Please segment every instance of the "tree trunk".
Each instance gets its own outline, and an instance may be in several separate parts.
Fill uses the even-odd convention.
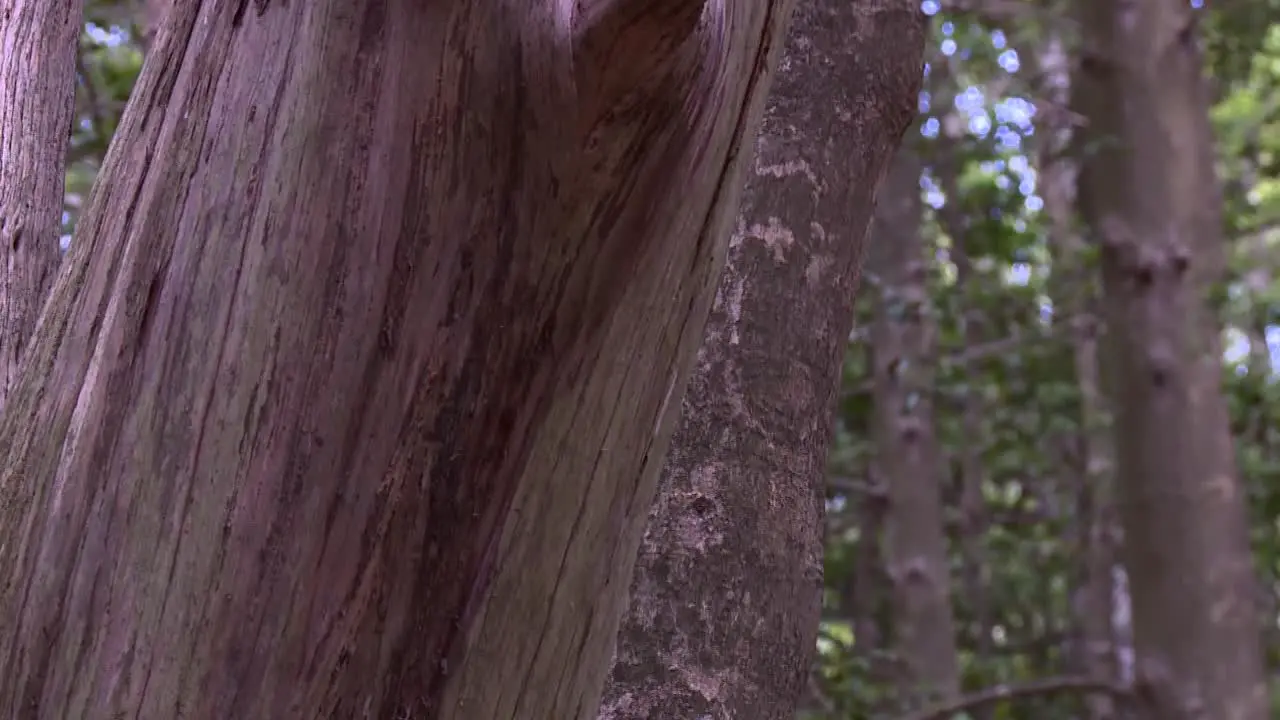
[[[942,463],[934,426],[933,401],[936,324],[928,292],[928,269],[923,238],[923,204],[920,191],[921,161],[914,153],[903,151],[894,162],[876,215],[875,242],[868,264],[881,283],[871,337],[874,374],[875,449],[887,489],[889,507],[884,544],[887,570],[895,589],[895,645],[906,668],[904,698],[910,707],[920,707],[931,701],[952,699],[959,691],[959,673],[950,590],[950,566],[944,530],[941,494]]]
[[[1108,402],[1103,394],[1100,339],[1104,329],[1097,310],[1098,282],[1096,270],[1087,259],[1087,246],[1076,221],[1075,210],[1078,159],[1068,155],[1075,130],[1063,113],[1044,113],[1037,118],[1040,191],[1043,200],[1053,270],[1049,288],[1056,328],[1061,331],[1061,340],[1071,354],[1079,397],[1079,426],[1071,471],[1076,507],[1069,524],[1074,533],[1068,539],[1074,548],[1075,578],[1071,601],[1074,646],[1071,661],[1074,672],[1102,683],[1118,682],[1112,629],[1115,561],[1113,484],[1114,466]],[[1043,93],[1054,108],[1066,108],[1070,102],[1070,57],[1061,38],[1054,34],[1047,38],[1037,64],[1044,82]],[[1088,720],[1113,720],[1116,710],[1113,696],[1099,691],[1085,697]]]
[[[0,715],[28,718],[583,718],[595,715],[644,518],[723,258],[741,175],[741,142],[755,135],[789,2],[612,0],[311,2],[184,1],[172,6],[122,122],[0,428],[0,577]]]
[[[855,637],[855,651],[870,666],[875,660],[882,659],[890,633],[889,622],[892,606],[892,588],[886,573],[883,543],[885,522],[888,511],[887,490],[878,466],[867,452],[865,459],[867,485],[866,492],[859,494],[846,494],[857,532],[855,551],[846,587],[841,590]]]
[[[970,609],[974,631],[961,634],[975,639],[972,647],[974,664],[983,669],[994,659],[993,633],[995,622],[992,599],[990,559],[986,549],[986,539],[990,531],[985,490],[988,477],[983,448],[990,443],[989,415],[981,386],[966,382],[961,401],[960,449],[960,508],[962,521],[958,534],[963,565],[962,576],[964,602]],[[955,266],[959,303],[960,339],[965,352],[961,367],[965,377],[977,376],[981,371],[982,358],[970,357],[970,350],[989,341],[984,313],[980,307],[979,276],[975,274],[970,250],[974,242],[961,201],[960,180],[963,160],[959,137],[943,135],[938,144],[939,157],[934,164],[934,175],[946,198],[945,205],[936,212],[951,242],[950,257]],[[971,713],[978,720],[993,717],[990,708],[978,708]]]
[[[1196,30],[1196,11],[1188,4],[1143,0],[1124,7],[1108,0],[1091,0],[1083,6],[1085,35],[1089,42],[1076,85],[1090,133],[1080,177],[1080,206],[1100,244],[1111,356],[1105,366],[1115,372],[1117,501],[1124,532],[1123,553],[1131,584],[1137,694],[1151,719],[1260,720],[1267,716],[1244,494],[1237,476],[1225,402],[1221,391],[1222,355],[1218,323],[1207,296],[1222,274],[1224,245],[1206,91]]]
[[[0,411],[4,408],[55,273],[60,256],[59,244],[66,156],[74,106],[76,48],[82,25],[83,8],[81,0],[0,0],[0,264]]]
[[[855,5],[841,0],[815,0],[801,5],[772,93],[719,290],[643,542],[601,718],[791,718],[810,668],[822,598],[823,480],[864,239],[876,188],[917,106],[925,19],[914,0],[876,0]]]

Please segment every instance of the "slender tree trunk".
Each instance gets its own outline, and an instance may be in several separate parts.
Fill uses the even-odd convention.
[[[889,506],[885,539],[886,565],[895,593],[895,645],[906,667],[905,696],[909,705],[917,708],[932,701],[952,699],[959,691],[959,673],[950,590],[950,573],[941,499],[942,464],[933,420],[933,374],[936,351],[936,325],[929,299],[925,247],[922,239],[923,207],[919,183],[923,165],[913,151],[903,151],[896,158],[876,214],[874,241],[869,263],[881,282],[871,339],[874,375],[875,448],[887,489]]]
[[[960,506],[962,521],[959,541],[963,562],[964,598],[972,613],[976,642],[973,648],[976,662],[983,664],[992,660],[994,615],[990,594],[991,574],[985,540],[989,531],[984,485],[988,478],[982,451],[990,436],[986,427],[987,409],[981,390],[971,382],[965,390],[962,401],[960,464]],[[933,167],[947,201],[938,213],[947,234],[952,242],[950,253],[956,268],[956,282],[960,290],[961,343],[966,350],[979,346],[985,338],[983,313],[977,306],[973,265],[969,250],[972,243],[964,211],[960,204],[959,175],[961,171],[957,138],[947,138],[940,143],[941,156]],[[980,372],[979,361],[965,356],[963,371],[967,377]],[[989,707],[973,711],[976,718],[992,717]]]
[[[1262,720],[1268,713],[1260,650],[1244,494],[1237,476],[1225,402],[1221,390],[1222,355],[1219,323],[1210,307],[1209,291],[1222,277],[1224,247],[1206,90],[1196,29],[1196,11],[1188,4],[1149,0],[1122,5],[1106,0],[1091,0],[1082,6],[1087,45],[1076,87],[1090,132],[1080,179],[1080,205],[1101,247],[1111,369],[1115,372],[1117,500],[1124,531],[1124,556],[1131,584],[1137,693],[1151,719]]]
[[[960,549],[963,560],[962,580],[965,604],[970,608],[974,633],[968,634],[976,639],[973,648],[975,664],[985,668],[995,659],[993,634],[996,622],[991,595],[992,574],[986,544],[990,529],[984,488],[988,480],[984,452],[990,438],[986,403],[981,386],[969,383],[963,393],[960,449],[960,510],[962,522],[959,532]],[[959,197],[957,177],[953,170],[942,183],[948,201],[940,213],[952,241],[951,254],[956,267],[956,282],[961,290],[961,344],[966,349],[978,347],[986,336],[982,311],[977,307],[975,274],[968,250],[969,239],[962,212],[951,200]],[[972,377],[981,372],[980,361],[966,357],[962,366],[966,377]],[[991,708],[973,709],[972,716],[977,720],[985,720],[994,716]]]
[[[1069,343],[1080,397],[1079,432],[1075,449],[1073,476],[1076,504],[1072,525],[1075,531],[1073,540],[1078,563],[1072,606],[1078,641],[1075,660],[1079,672],[1103,682],[1115,680],[1114,645],[1111,630],[1113,582],[1116,561],[1113,537],[1113,456],[1107,411],[1102,392],[1099,351],[1100,319],[1093,313],[1091,300],[1071,297],[1071,287],[1089,299],[1090,279],[1077,272],[1082,248],[1070,224],[1063,228],[1050,185],[1059,182],[1060,168],[1042,170],[1046,211],[1050,216],[1052,243],[1059,249],[1054,268],[1064,273],[1058,292],[1053,292],[1055,311],[1062,315],[1065,340]],[[1112,697],[1099,693],[1089,697],[1090,717],[1100,720],[1113,717]],[[1060,166],[1063,160],[1050,164]]]
[[[1100,340],[1104,328],[1097,311],[1098,283],[1096,269],[1087,261],[1087,246],[1076,221],[1075,210],[1078,159],[1068,155],[1075,130],[1066,113],[1043,113],[1038,119],[1040,185],[1047,222],[1053,269],[1050,290],[1055,322],[1071,352],[1079,395],[1079,432],[1075,446],[1072,484],[1077,506],[1071,522],[1076,563],[1076,583],[1072,590],[1073,632],[1072,664],[1074,672],[1102,683],[1116,683],[1115,643],[1112,634],[1113,573],[1117,562],[1113,534],[1114,455],[1108,404],[1103,393]],[[1046,84],[1042,91],[1054,108],[1066,108],[1070,102],[1070,57],[1061,39],[1054,34],[1046,42],[1037,64]],[[1109,694],[1098,692],[1085,697],[1090,720],[1111,720],[1115,715],[1115,701]]]
[[[81,0],[0,0],[0,264],[0,411],[4,408],[55,273],[60,256],[59,242],[66,156],[74,106],[76,48],[82,25],[83,8]]]
[[[881,656],[890,634],[886,617],[891,604],[892,589],[884,565],[883,535],[888,506],[887,490],[876,464],[868,456],[866,465],[869,488],[865,494],[851,498],[850,512],[856,519],[858,529],[857,542],[848,584],[843,593],[849,608],[850,620],[854,633],[856,651],[869,662]]]
[[[769,103],[723,277],[644,539],[601,718],[791,718],[811,666],[822,595],[823,479],[866,230],[876,188],[917,106],[925,19],[914,0],[883,0],[854,4],[837,0],[812,0],[801,5]]]
[[[789,2],[604,0],[503,2],[181,0],[172,7],[129,105],[0,427],[0,715],[27,718],[587,718],[595,715],[637,545],[684,383],[712,300],[740,184],[740,145],[755,135]]]

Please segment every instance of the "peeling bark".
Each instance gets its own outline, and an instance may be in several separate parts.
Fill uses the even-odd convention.
[[[61,253],[59,245],[66,156],[74,109],[75,57],[84,9],[81,0],[0,0],[0,411],[4,407],[55,274]]]
[[[754,136],[790,4],[755,0],[559,2],[185,0],[174,4],[141,75],[0,426],[0,715],[28,718],[586,718],[595,716],[635,551],[680,396],[711,303],[741,182],[740,144]]]
[[[802,4],[774,87],[716,301],[636,566],[631,599],[600,718],[791,718],[811,666],[822,593],[823,478],[864,239],[877,185],[917,105],[925,20],[914,1],[890,0],[862,3],[819,0]]]
[[[1108,334],[1106,368],[1115,375],[1117,503],[1124,532],[1123,555],[1131,587],[1136,693],[1149,719],[1261,720],[1269,715],[1262,667],[1244,492],[1238,477],[1221,381],[1222,357],[1219,322],[1210,308],[1209,293],[1223,273],[1222,201],[1217,182],[1195,9],[1187,4],[1148,0],[1122,5],[1105,0],[1090,0],[1081,7],[1087,45],[1075,85],[1078,106],[1087,120],[1088,140],[1079,178],[1079,205],[1100,247]]]
[[[953,699],[959,693],[959,672],[950,589],[950,572],[941,499],[942,462],[933,417],[934,364],[936,357],[936,324],[929,298],[920,183],[922,163],[913,152],[900,152],[886,181],[874,228],[875,243],[868,265],[879,277],[880,288],[871,335],[873,358],[874,443],[887,490],[888,504],[884,545],[887,571],[895,588],[895,645],[905,666],[904,699],[914,709],[932,701]]]

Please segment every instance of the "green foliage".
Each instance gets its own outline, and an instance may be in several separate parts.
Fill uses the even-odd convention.
[[[1035,95],[1034,77],[1002,70],[1000,41],[980,24],[942,20],[935,34],[935,69],[929,76],[933,122],[924,121],[925,133],[947,125],[943,114],[985,115],[987,130],[941,141],[935,137],[914,139],[921,154],[940,160],[925,178],[925,198],[936,210],[921,229],[935,248],[931,309],[938,321],[935,429],[950,471],[942,488],[952,543],[952,592],[964,689],[971,692],[1002,683],[1014,684],[1070,672],[1067,640],[1073,628],[1072,593],[1080,576],[1078,498],[1070,479],[1082,472],[1077,454],[1088,433],[1110,425],[1104,415],[1085,428],[1066,311],[1049,301],[1054,292],[1070,292],[1081,280],[1054,265],[1037,199],[1034,135],[1007,123],[1006,130],[1023,135],[1021,148],[1000,139],[999,101]],[[1230,240],[1230,273],[1214,295],[1227,327],[1224,379],[1241,471],[1251,500],[1253,540],[1261,579],[1274,599],[1280,573],[1280,385],[1259,339],[1280,329],[1280,232],[1280,130],[1280,23],[1280,0],[1227,4],[1205,17],[1207,55],[1219,100],[1213,110],[1226,204],[1224,221]],[[821,656],[825,692],[841,711],[811,715],[816,719],[894,717],[892,644],[871,648],[830,645]],[[868,498],[831,487],[831,526],[845,529],[828,537],[828,614],[850,613],[850,601],[885,588],[856,588],[857,546],[877,538],[855,531]],[[876,456],[868,428],[872,406],[862,348],[856,341],[846,371],[846,391],[831,463],[835,477],[867,477]],[[970,530],[958,508],[962,457],[975,448],[982,463],[985,528],[976,539],[988,562],[978,580],[983,606],[968,583],[963,541]],[[987,717],[1015,720],[1066,720],[1082,717],[1080,698],[1067,695],[999,705]],[[972,278],[959,286],[953,252],[961,241],[972,264]],[[964,423],[965,400],[979,397],[983,410],[976,436]],[[956,167],[955,197],[940,197],[941,171]],[[1075,260],[1088,277],[1096,265],[1097,248],[1089,245]],[[950,237],[943,227],[943,209],[958,216],[964,238]],[[1269,625],[1268,657],[1273,669],[1280,667],[1274,617]],[[964,327],[977,321],[980,336],[965,338]],[[865,291],[859,309],[864,323],[870,292]],[[1022,29],[1021,39],[1037,37],[1035,29]]]
[[[1275,36],[1274,20],[1280,16],[1280,0],[1251,0],[1247,2],[1225,2],[1210,4],[1212,10],[1205,18],[1205,33],[1208,65],[1214,76],[1225,82],[1234,84],[1247,76],[1260,58],[1274,57],[1275,47],[1267,47],[1268,38]]]
[[[1239,71],[1237,80],[1224,88],[1224,98],[1214,110],[1213,117],[1225,169],[1228,207],[1227,225],[1236,233],[1256,232],[1280,223],[1280,87],[1280,24],[1257,31],[1257,51]]]

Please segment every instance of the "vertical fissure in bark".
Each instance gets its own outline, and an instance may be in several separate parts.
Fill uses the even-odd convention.
[[[784,54],[783,71],[774,83],[719,288],[643,540],[600,718],[702,717],[790,718],[809,671],[821,601],[822,483],[843,354],[852,322],[852,302],[874,193],[916,107],[921,71],[924,19],[916,4],[894,0],[857,5],[822,0],[799,6]]]

